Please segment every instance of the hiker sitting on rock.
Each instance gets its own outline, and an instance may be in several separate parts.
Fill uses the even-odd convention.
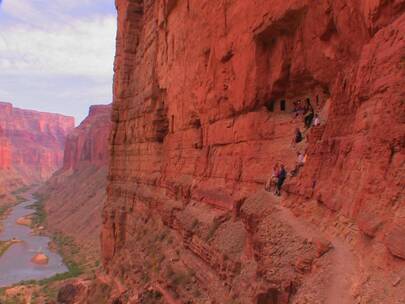
[[[276,187],[275,195],[280,196],[281,194],[281,189],[284,182],[287,176],[287,173],[283,164],[281,164],[280,167],[279,176],[278,174],[278,179]]]
[[[293,139],[293,145],[300,143],[303,139],[303,136],[299,128],[296,128],[295,133],[295,135]]]
[[[273,171],[271,177],[269,177],[267,181],[265,186],[265,190],[270,192],[272,187],[277,185],[277,183],[280,169],[278,164],[277,162],[273,168]]]
[[[314,128],[315,127],[320,125],[320,119],[318,114],[315,114],[313,124]]]
[[[291,172],[291,176],[295,176],[299,173],[299,169],[304,166],[304,165],[306,158],[306,154],[304,155],[303,153],[297,152],[297,158],[295,167]]]

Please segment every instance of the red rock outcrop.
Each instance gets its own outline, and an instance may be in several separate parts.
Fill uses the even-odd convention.
[[[118,25],[108,199],[103,212],[102,249],[105,270],[114,288],[111,297],[115,303],[324,303],[399,303],[405,301],[402,279],[405,275],[404,246],[404,100],[405,1],[326,1],[245,1],[117,0]],[[297,149],[308,150],[307,162],[297,177],[289,177],[281,200],[261,191],[274,163],[280,161],[292,169]],[[305,143],[292,147],[291,142],[296,127],[302,127],[301,120],[292,120],[292,102],[307,98],[321,115],[322,125],[306,132]]]
[[[11,203],[16,200],[11,194],[12,191],[24,185],[24,181],[12,169],[11,160],[11,147],[9,139],[5,136],[4,132],[0,126],[0,207]]]
[[[46,113],[15,108],[9,103],[0,102],[0,127],[10,144],[9,148],[10,152],[12,169],[17,171],[30,182],[42,181],[51,176],[51,174],[62,166],[63,158],[63,152],[66,136],[74,127],[74,118],[58,114]]]
[[[55,173],[40,190],[39,194],[43,197],[48,215],[48,227],[53,231],[61,232],[73,238],[84,250],[88,256],[94,259],[99,257],[99,234],[101,223],[101,210],[106,197],[107,171],[107,166],[109,158],[108,139],[111,129],[111,105],[97,105],[90,107],[89,114],[83,122],[68,135],[65,148],[63,168]]]
[[[13,201],[12,197],[9,195],[10,190],[14,189],[13,185],[13,181],[10,180],[10,176],[11,172],[10,173],[11,163],[11,154],[10,143],[8,139],[5,135],[3,131],[0,126],[0,206],[3,204],[8,204]],[[15,186],[19,185],[17,183]]]
[[[110,132],[110,127],[111,105],[96,105],[90,107],[89,114],[87,118],[69,135],[66,144],[63,168],[65,169],[76,169],[80,164],[89,163],[98,166],[105,166],[108,164],[109,154],[107,143]]]
[[[11,154],[10,143],[7,137],[5,136],[4,132],[0,126],[0,170],[10,169],[11,165]]]

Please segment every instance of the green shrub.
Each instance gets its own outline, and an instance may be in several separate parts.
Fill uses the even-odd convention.
[[[38,200],[38,201],[31,205],[26,208],[28,208],[35,210],[32,216],[32,227],[37,227],[45,224],[47,219],[47,214],[44,207],[44,201],[42,200]]]

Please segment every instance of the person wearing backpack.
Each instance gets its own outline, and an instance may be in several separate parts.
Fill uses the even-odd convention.
[[[277,184],[276,187],[275,195],[280,196],[281,194],[281,189],[284,182],[287,176],[287,172],[286,172],[284,164],[281,164],[280,167]]]

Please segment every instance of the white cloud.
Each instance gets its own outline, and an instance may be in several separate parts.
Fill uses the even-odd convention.
[[[7,100],[12,102],[17,106],[47,111],[55,111],[74,115],[79,119],[83,118],[90,104],[98,103],[111,102],[113,63],[115,51],[116,18],[113,0],[3,0],[0,10],[0,100]]]
[[[8,15],[28,24],[39,27],[53,25],[60,23],[70,22],[68,21],[75,17],[68,14],[74,9],[82,10],[86,8],[96,8],[101,4],[111,0],[36,0],[3,0],[3,11]]]
[[[4,0],[2,9],[7,21],[0,21],[1,30],[0,37],[0,68],[3,73],[18,73],[22,71],[29,73],[55,74],[77,74],[91,76],[111,75],[115,48],[116,19],[111,7],[111,0]],[[107,14],[97,14],[103,7],[108,7],[111,11]]]
[[[39,29],[35,29],[22,25],[11,28],[2,33],[2,43],[0,43],[0,68],[3,73],[14,73],[23,72],[27,73],[64,74],[76,74],[94,76],[111,75],[115,48],[115,42],[114,42],[116,22],[114,17],[103,17],[76,21],[53,30],[49,31]]]

